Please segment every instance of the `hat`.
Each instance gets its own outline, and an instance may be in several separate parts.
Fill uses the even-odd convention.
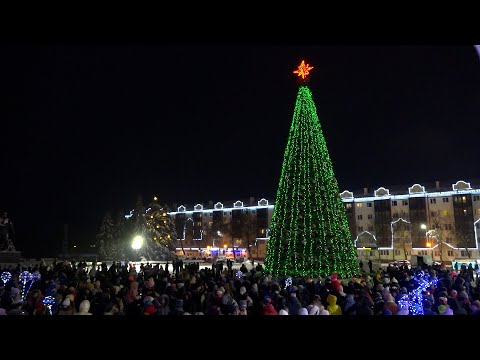
[[[288,312],[284,309],[282,309],[279,311],[279,315],[289,315]]]
[[[67,307],[71,305],[71,301],[70,298],[66,297],[64,301],[63,299],[62,306]]]
[[[246,289],[243,285],[241,288],[240,286],[240,294],[242,295],[246,293]]]
[[[247,302],[244,300],[240,300],[239,303],[239,307],[247,307]]]
[[[305,308],[303,307],[298,310],[298,315],[308,315],[308,310]]]

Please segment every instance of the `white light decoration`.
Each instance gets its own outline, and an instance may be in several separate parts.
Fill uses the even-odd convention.
[[[468,182],[462,181],[464,180],[460,180],[453,184],[452,183],[452,188],[454,191],[461,190],[470,190],[472,189],[470,183]]]
[[[135,236],[131,245],[131,246],[134,250],[138,250],[143,246],[143,242],[144,240],[142,236],[138,235],[136,236]]]
[[[373,234],[368,231],[364,231],[359,234],[358,235],[354,242],[355,242],[355,247],[358,249],[363,249],[363,247],[369,247],[364,245],[363,245],[360,247],[357,246],[357,243],[361,235],[366,234],[370,235],[373,239],[374,243],[370,243],[373,244],[375,246],[376,246],[377,240],[374,234]]]
[[[234,209],[235,208],[240,208],[244,207],[244,205],[242,201],[239,200],[237,201],[233,204]]]
[[[262,198],[262,199],[258,201],[258,205],[259,207],[262,206],[268,206],[268,200],[267,200],[264,198]]]
[[[178,212],[185,212],[186,211],[186,207],[182,205],[178,207]]]
[[[393,249],[394,239],[394,230],[393,225],[400,221],[410,224],[411,224],[410,222],[402,218],[398,218],[398,219],[392,222],[391,223],[391,234],[392,240],[391,245]]]
[[[409,192],[409,194],[416,194],[420,193],[421,194],[425,193],[425,187],[420,185],[421,184],[415,184],[408,188]]]
[[[201,211],[203,210],[203,206],[202,204],[198,204],[194,206],[194,210],[197,211]]]
[[[480,222],[480,218],[474,222],[473,227],[474,225],[474,230],[476,242],[476,245],[475,249],[478,249],[479,247],[479,240],[478,236],[479,236],[477,228],[477,223],[479,223]]]
[[[375,197],[379,197],[390,196],[389,191],[390,190],[383,187],[379,187],[378,189],[374,191],[374,195]]]
[[[214,206],[215,209],[220,210],[218,209],[223,209],[224,205],[222,203],[218,202],[214,205]]]
[[[292,278],[290,277],[288,277],[285,282],[285,289],[286,289],[290,286],[292,285]]]
[[[341,193],[340,194],[341,199],[352,199],[354,198],[353,194],[354,193],[347,190],[346,190]]]

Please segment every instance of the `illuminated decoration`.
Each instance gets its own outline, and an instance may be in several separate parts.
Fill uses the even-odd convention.
[[[479,57],[480,57],[480,45],[474,45],[475,48]]]
[[[425,275],[423,271],[419,271],[414,277],[414,281],[417,285],[417,287],[406,295],[402,296],[403,300],[406,296],[409,309],[409,313],[413,315],[424,315],[423,306],[423,293],[427,292],[427,288],[434,286],[438,283],[438,278],[430,279],[430,275]]]
[[[238,270],[236,273],[236,277],[240,279],[243,278],[243,274],[242,271]]]
[[[49,315],[52,315],[52,306],[54,306],[56,302],[54,297],[50,296],[46,296],[43,300],[43,304],[47,307]]]
[[[176,247],[177,235],[174,222],[172,218],[168,213],[167,209],[156,202],[153,202],[147,211],[145,231],[143,234],[145,238],[141,253],[143,253],[147,259],[156,260],[167,260],[171,258],[175,255]]]
[[[22,299],[25,300],[28,292],[26,290],[26,286],[27,282],[31,281],[32,277],[32,275],[31,273],[27,271],[20,272],[19,279],[22,284]]]
[[[192,229],[193,227],[194,221],[192,218],[188,218],[185,222],[183,228],[183,238],[182,238],[178,240],[185,241],[186,239],[186,235],[187,223],[190,221],[192,224]],[[203,235],[204,231],[202,228],[200,231],[200,238],[194,238],[192,239],[198,241],[203,240]]]
[[[286,289],[290,286],[292,285],[292,278],[290,277],[288,277],[285,282],[285,289]]]
[[[182,205],[178,207],[178,212],[185,212],[186,211],[186,207]]]
[[[222,203],[218,202],[214,205],[214,206],[215,209],[220,210],[218,209],[223,209],[223,205],[224,206]]]
[[[416,194],[421,193],[421,194],[425,193],[425,187],[420,185],[421,184],[415,184],[408,188],[409,194]]]
[[[452,188],[454,191],[459,190],[470,190],[472,189],[470,184],[471,183],[460,180],[456,182],[458,183],[452,184]]]
[[[12,275],[10,272],[6,271],[1,273],[1,279],[4,284],[4,286],[7,284],[10,279],[11,279]]]
[[[194,206],[194,209],[195,211],[199,211],[203,210],[203,206],[202,204],[198,204]]]
[[[262,199],[258,201],[258,205],[259,207],[268,206],[268,200],[267,200],[263,198]]]
[[[359,249],[363,249],[366,247],[376,247],[377,241],[377,240],[374,234],[373,234],[368,231],[364,231],[359,234],[358,235],[354,242],[355,243],[355,247]],[[364,239],[373,239],[370,241],[361,241]],[[368,237],[363,235],[369,235]],[[360,244],[359,242],[360,239]]]
[[[374,196],[377,197],[389,196],[389,189],[385,189],[384,187],[381,187],[374,191]]]
[[[274,276],[326,276],[336,273],[341,277],[347,278],[359,273],[356,250],[349,230],[345,207],[340,198],[338,186],[311,92],[308,85],[302,84],[299,88],[287,145],[285,150],[281,173],[270,228],[270,235],[264,267]]]
[[[30,277],[30,282],[29,287],[27,291],[27,293],[29,292],[34,282],[39,281],[40,281],[41,277],[41,275],[38,270],[37,270],[33,272]]]
[[[393,225],[401,221],[405,223],[411,224],[412,223],[402,218],[398,218],[398,219],[392,222],[391,223],[391,238],[392,236],[391,248],[393,248],[394,240],[394,229]]]
[[[297,75],[302,77],[302,79],[305,79],[309,74],[311,69],[312,71],[313,67],[310,67],[309,64],[305,64],[305,62],[303,59],[301,63],[298,67],[298,70],[293,71],[293,73],[297,74]]]
[[[343,199],[352,199],[354,198],[353,193],[354,192],[350,192],[346,190],[344,191],[340,194],[340,197]]]
[[[155,195],[153,199],[155,201],[157,201],[158,199]]]
[[[233,205],[234,208],[240,208],[244,207],[244,206],[243,202],[238,200],[239,201],[236,201]]]

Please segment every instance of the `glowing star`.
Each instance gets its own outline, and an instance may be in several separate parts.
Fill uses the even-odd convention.
[[[302,79],[305,79],[306,76],[309,75],[309,71],[314,68],[309,66],[309,64],[306,64],[305,66],[305,62],[303,59],[299,67],[298,66],[298,70],[296,70],[292,73],[295,73],[302,77]]]

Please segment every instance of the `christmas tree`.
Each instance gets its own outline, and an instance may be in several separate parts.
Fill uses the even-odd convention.
[[[161,260],[169,260],[173,258],[176,252],[176,248],[177,236],[174,221],[168,213],[168,209],[166,205],[162,206],[159,205],[157,197],[154,197],[154,201],[150,205],[146,212],[147,231],[146,235],[155,246]]]
[[[112,260],[112,256],[115,254],[112,254],[113,238],[114,224],[110,212],[107,212],[103,219],[99,230],[96,237],[96,244],[97,254],[100,260]]]
[[[133,223],[133,230],[132,239],[137,236],[141,236],[143,240],[140,247],[137,251],[137,256],[145,258],[146,261],[159,260],[161,259],[161,254],[157,245],[153,238],[150,234],[148,223],[146,217],[146,211],[143,204],[143,199],[141,195],[138,195],[137,202],[134,211],[134,216],[132,217]]]
[[[336,272],[340,277],[351,277],[359,272],[354,245],[349,229],[344,206],[340,198],[339,190],[310,89],[307,84],[306,78],[312,68],[303,61],[295,73],[302,77],[298,93],[288,140],[284,156],[281,175],[275,201],[265,263],[266,269],[276,276],[326,276]]]

